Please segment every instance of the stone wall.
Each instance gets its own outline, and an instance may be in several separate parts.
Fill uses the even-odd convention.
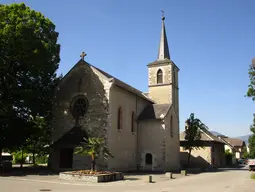
[[[161,69],[163,73],[163,84],[166,83],[172,83],[172,66],[170,62],[168,62],[164,63],[155,65],[152,65],[148,66],[148,80],[149,86],[154,85],[158,84],[157,83],[157,73],[159,69]]]
[[[164,170],[165,166],[165,147],[166,143],[165,132],[165,126],[162,120],[145,120],[144,121],[140,121],[139,126],[138,134],[139,136],[139,152],[140,156],[139,169],[142,170],[154,170],[152,171]],[[152,165],[150,166],[145,164],[145,157],[147,153],[152,155]]]
[[[55,105],[53,109],[53,123],[52,140],[55,141],[61,137],[65,133],[74,127],[75,121],[70,111],[70,107],[73,100],[77,95],[81,95],[85,96],[88,100],[88,110],[84,117],[80,119],[79,123],[89,136],[103,137],[107,136],[107,132],[109,125],[109,91],[111,83],[95,69],[83,61],[80,61],[63,79],[56,90]],[[56,160],[50,158],[55,162],[55,166],[53,165],[56,169]],[[78,168],[75,164],[74,167]]]
[[[158,104],[166,104],[164,103],[174,104],[175,111],[177,116],[179,116],[179,99],[178,72],[179,70],[173,62],[171,61],[165,60],[167,61],[163,61],[156,63],[158,64],[149,65],[148,68],[148,72],[149,92],[149,97],[150,97]],[[157,84],[157,73],[159,69],[161,69],[163,73],[163,83]]]
[[[211,153],[211,146],[205,146],[205,147],[197,149],[192,150],[191,155],[190,162],[190,166],[198,168],[198,167],[205,168],[209,167],[210,166],[212,162]],[[181,157],[181,166],[184,167],[187,165],[188,157],[188,151],[183,149],[183,147],[180,147]]]
[[[166,130],[165,128],[166,146],[166,159],[165,170],[169,171],[174,170],[179,170],[180,168],[180,151],[179,128],[179,119],[174,110],[174,107],[171,107],[167,114],[166,114],[164,122],[165,124]],[[171,129],[171,115],[172,117],[172,125],[173,127]]]
[[[105,174],[93,175],[89,175],[75,174],[71,172],[64,172],[59,174],[59,179],[63,180],[76,181],[81,181],[85,183],[96,183],[107,182],[123,180],[124,179],[124,175],[125,174],[116,172],[116,173]]]
[[[195,149],[192,150],[191,155],[190,161],[190,165],[194,167],[199,167],[203,168],[212,167],[224,167],[226,164],[225,159],[224,144],[222,143],[212,142],[208,143],[208,142],[203,145],[203,148]],[[182,166],[183,166],[187,165],[188,153],[188,151],[183,149],[183,147],[180,147],[181,157],[181,162]]]
[[[212,165],[215,167],[224,167],[226,164],[226,159],[225,155],[224,144],[222,143],[214,143],[212,146],[211,150],[212,154]]]
[[[165,64],[166,65],[151,66],[150,65],[148,69],[149,91],[149,95],[155,102],[159,104],[172,103],[172,89],[170,83],[172,83],[172,72],[171,74],[172,69],[172,65],[168,64],[167,65]],[[163,73],[163,83],[159,85],[157,83],[157,72],[160,68],[161,69]]]
[[[110,127],[108,134],[108,145],[110,150],[114,157],[108,160],[108,168],[111,170],[116,170],[120,171],[127,170],[137,170],[137,142],[138,138],[137,131],[138,123],[135,119],[134,128],[134,132],[131,131],[132,117],[132,112],[134,112],[136,118],[141,113],[145,106],[149,104],[150,102],[131,93],[115,85],[116,86],[112,86],[110,93],[110,104],[109,108],[110,114]],[[118,130],[117,124],[118,120],[118,108],[121,107],[123,120],[122,125],[122,129]]]

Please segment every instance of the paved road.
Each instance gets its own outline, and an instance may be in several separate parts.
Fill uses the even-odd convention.
[[[15,177],[0,177],[0,186],[1,192],[33,192],[40,191],[40,189],[49,189],[53,192],[81,192],[85,191],[94,192],[105,192],[109,191],[114,192],[139,192],[145,191],[158,192],[169,192],[173,191],[188,192],[213,192],[217,191],[224,192],[255,192],[255,182],[249,178],[251,173],[243,169],[238,170],[227,170],[220,172],[206,173],[179,178],[171,180],[163,179],[158,178],[160,177],[155,177],[156,183],[146,183],[144,179],[138,180],[129,180],[120,182],[116,182],[101,184],[86,184],[78,182],[74,183],[63,181],[59,181],[57,177],[49,176],[37,176]]]

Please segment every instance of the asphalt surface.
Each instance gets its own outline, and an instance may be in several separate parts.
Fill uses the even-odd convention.
[[[34,192],[41,191],[64,192],[82,192],[86,191],[91,192],[105,192],[109,191],[114,192],[126,192],[128,191],[133,192],[137,191],[141,192],[145,191],[169,192],[173,191],[188,192],[200,192],[204,191],[209,192],[213,192],[217,191],[224,192],[255,192],[255,180],[250,179],[251,172],[248,171],[246,167],[239,169],[222,169],[217,172],[203,173],[195,175],[185,176],[170,180],[162,175],[153,175],[153,179],[154,183],[148,183],[148,176],[135,175],[127,176],[125,181],[121,181],[101,184],[87,184],[80,182],[74,182],[62,181],[58,179],[57,175],[43,176],[34,175],[18,176],[0,177],[0,192]]]

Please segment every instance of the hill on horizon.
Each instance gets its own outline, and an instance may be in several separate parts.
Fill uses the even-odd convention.
[[[248,142],[249,137],[253,134],[248,134],[250,135],[239,136],[234,138],[237,138],[244,141],[246,144],[247,146]],[[218,132],[214,131],[210,131],[213,135],[218,136],[219,135],[223,135],[224,137],[224,135]]]
[[[247,146],[249,138],[252,134],[248,134],[250,135],[246,135],[237,137],[236,138],[243,140],[246,144]]]
[[[225,136],[225,135],[215,131],[210,131],[213,135],[217,136],[221,135],[219,136]]]

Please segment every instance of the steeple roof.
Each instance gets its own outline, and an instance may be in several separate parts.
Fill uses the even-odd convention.
[[[162,17],[162,23],[161,34],[159,47],[158,56],[157,60],[161,60],[168,59],[170,60],[170,55],[169,51],[167,38],[166,33],[164,21],[165,19],[164,14]]]

